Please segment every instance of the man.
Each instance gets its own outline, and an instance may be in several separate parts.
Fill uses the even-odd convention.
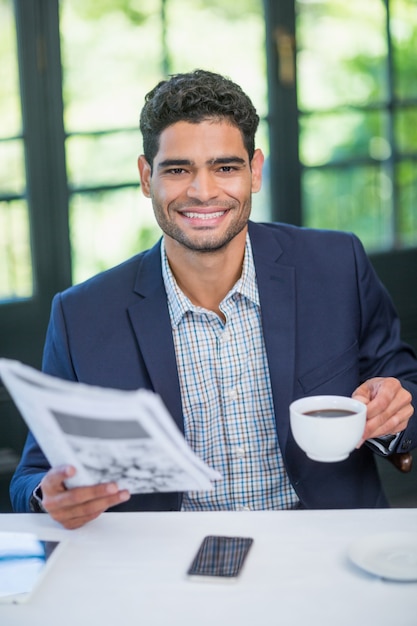
[[[148,94],[141,116],[144,151],[138,162],[143,193],[150,198],[164,238],[154,248],[55,297],[44,352],[44,370],[53,375],[90,384],[127,389],[144,387],[158,392],[194,451],[224,476],[212,492],[130,495],[112,483],[67,490],[63,482],[75,471],[70,467],[51,469],[30,433],[10,489],[15,511],[43,509],[69,529],[81,526],[112,506],[119,510],[192,510],[369,507],[387,506],[376,471],[373,449],[384,455],[415,446],[417,427],[412,402],[417,396],[417,362],[410,348],[399,341],[399,324],[389,297],[377,279],[358,240],[350,234],[308,230],[281,224],[254,224],[249,221],[252,194],[261,188],[263,154],[253,146],[259,119],[250,100],[237,85],[219,75],[199,70],[160,83]],[[289,428],[288,406],[297,397],[318,394],[353,395],[368,405],[364,443],[343,462],[330,464],[313,462],[296,446]]]

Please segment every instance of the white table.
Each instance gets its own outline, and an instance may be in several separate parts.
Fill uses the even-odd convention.
[[[417,509],[392,509],[386,510],[180,513],[108,513],[81,529],[67,532],[46,515],[0,514],[0,530],[35,531],[41,539],[69,539],[68,544],[28,603],[23,605],[0,605],[0,626],[163,626],[224,626],[246,625],[313,626],[417,626],[417,583],[389,582],[366,573],[351,563],[347,556],[348,547],[355,539],[377,532],[403,531],[417,533]],[[186,579],[185,572],[203,537],[208,534],[253,536],[254,543],[241,577],[236,583],[192,582]]]

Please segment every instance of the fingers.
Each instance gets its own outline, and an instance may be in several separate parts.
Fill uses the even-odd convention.
[[[414,411],[413,407],[411,403],[412,397],[410,393],[402,387],[401,383],[396,378],[375,378],[367,381],[355,390],[352,397],[367,404],[367,420],[363,438],[364,440],[390,434],[395,434],[404,430],[407,426],[408,422]]]
[[[105,483],[91,486],[66,489],[65,480],[75,474],[75,469],[70,466],[63,467],[51,469],[41,481],[42,496],[42,504],[51,517],[68,529],[78,528],[98,517],[103,512],[110,507],[126,501],[131,497],[127,490],[119,490],[116,483]]]
[[[76,469],[72,466],[59,466],[49,470],[42,480],[41,483],[42,493],[44,497],[47,494],[55,495],[57,493],[65,492],[67,489],[65,485],[65,480],[75,475]]]

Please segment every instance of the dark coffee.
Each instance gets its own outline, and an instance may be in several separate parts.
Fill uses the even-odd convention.
[[[342,409],[321,409],[315,410],[305,412],[304,414],[309,416],[330,418],[337,417],[344,417],[355,414],[355,411],[348,410]]]

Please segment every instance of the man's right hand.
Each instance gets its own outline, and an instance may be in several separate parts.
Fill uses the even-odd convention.
[[[68,529],[75,529],[80,527],[96,518],[108,508],[126,501],[130,498],[130,493],[126,490],[119,490],[116,483],[104,483],[92,486],[70,488],[65,487],[65,480],[75,475],[76,471],[73,466],[63,466],[49,470],[40,483],[42,494],[42,505],[52,518]]]

